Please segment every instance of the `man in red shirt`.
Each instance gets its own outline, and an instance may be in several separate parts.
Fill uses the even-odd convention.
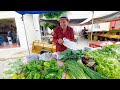
[[[69,25],[68,27],[69,21],[67,17],[61,17],[59,22],[60,24],[60,26],[56,27],[54,31],[53,40],[53,41],[56,45],[56,52],[60,52],[65,50],[68,48],[64,46],[63,43],[63,41],[64,43],[63,38],[66,38],[72,41],[74,41],[74,34],[73,27],[72,29]]]

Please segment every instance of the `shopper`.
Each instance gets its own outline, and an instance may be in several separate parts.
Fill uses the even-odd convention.
[[[83,35],[86,39],[87,37],[88,36],[86,31],[89,31],[84,27],[83,31]]]
[[[13,34],[12,30],[9,30],[8,33],[8,38],[11,38],[10,41],[13,42]]]

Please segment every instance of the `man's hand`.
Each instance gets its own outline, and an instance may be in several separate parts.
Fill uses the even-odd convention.
[[[64,41],[62,39],[58,39],[58,43],[61,45],[62,45]]]

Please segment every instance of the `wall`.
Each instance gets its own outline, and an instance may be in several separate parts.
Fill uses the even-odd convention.
[[[40,29],[39,16],[39,14],[25,14],[24,17],[24,22],[27,35],[29,45],[32,45],[33,41],[36,40],[41,40],[41,35],[40,31],[41,33]]]
[[[109,30],[110,22],[104,22],[106,23],[94,24],[93,26],[93,30],[97,31],[108,30]],[[94,25],[98,25],[98,27],[96,26]]]
[[[79,34],[82,29],[80,26],[70,26],[73,28],[75,35],[79,35]]]
[[[33,21],[33,16],[30,14],[25,14],[23,20],[24,18],[24,23],[27,37],[28,41],[28,44],[31,45],[32,45],[32,43],[35,39],[36,38],[34,26]]]
[[[15,23],[17,31],[18,37],[19,35],[20,44],[22,48],[27,48],[26,38],[25,34],[25,30],[26,30],[26,32],[29,46],[30,45],[32,45],[32,42],[35,40],[40,40],[41,38],[40,30],[39,19],[39,15],[35,15],[27,14],[23,15],[24,23],[24,25],[22,19],[22,15],[17,13],[18,12],[12,11],[0,11],[0,19],[4,19],[15,18]],[[25,28],[24,27],[25,24]],[[13,24],[14,26],[14,23]]]
[[[0,19],[4,19],[15,18],[16,25],[17,33],[18,33],[20,42],[21,48],[27,48],[26,39],[25,38],[24,29],[21,17],[23,15],[21,15],[14,11],[0,11]]]
[[[93,24],[93,31],[98,31],[109,30],[110,24],[110,22],[107,22],[103,23]],[[79,26],[83,29],[85,27],[87,27],[85,28],[89,30],[87,31],[91,31],[92,27],[92,25],[86,25],[84,26]]]
[[[33,21],[35,32],[35,36],[36,36],[35,40],[41,40],[41,34],[40,25],[39,18],[39,14],[33,14]]]

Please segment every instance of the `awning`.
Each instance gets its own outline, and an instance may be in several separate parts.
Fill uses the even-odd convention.
[[[61,12],[59,11],[15,11],[18,13],[23,15],[26,14],[42,14],[55,12]]]
[[[40,19],[40,22],[44,22],[53,24],[54,25],[58,25],[59,24],[58,20],[52,20]]]
[[[94,24],[99,23],[109,22],[113,20],[120,19],[120,11],[116,12],[115,12],[111,14],[97,18],[93,18],[94,20]],[[90,20],[87,22],[79,25],[88,25],[92,24],[92,20]]]
[[[83,18],[81,19],[68,19],[70,20],[70,24],[78,24],[86,20],[88,18]],[[40,19],[40,22],[46,22],[51,23],[55,25],[58,25],[59,23],[59,21],[57,20],[52,20],[44,19]]]

